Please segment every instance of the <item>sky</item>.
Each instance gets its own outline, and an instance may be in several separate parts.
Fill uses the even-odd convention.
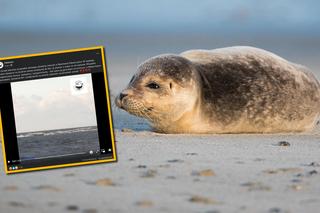
[[[320,33],[320,18],[319,14],[320,6],[320,1],[314,0],[306,0],[302,1],[292,0],[271,0],[267,1],[245,0],[165,0],[158,1],[142,0],[120,0],[116,1],[100,0],[79,0],[75,1],[71,0],[54,0],[50,1],[34,0],[22,1],[24,0],[0,0],[0,31],[46,31],[54,33],[69,32],[122,32],[139,33],[162,32],[207,32],[216,33],[229,32],[282,33]]]
[[[49,130],[69,128],[91,126],[97,126],[92,85],[91,74],[82,74],[62,77],[34,80],[11,83],[12,92],[14,107],[15,118],[17,133],[26,132]],[[82,92],[78,94],[74,92],[70,85],[74,80],[81,78],[86,78],[87,89],[85,93]]]

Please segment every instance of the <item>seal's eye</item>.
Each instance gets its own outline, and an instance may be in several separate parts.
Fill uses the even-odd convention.
[[[146,86],[152,89],[158,89],[161,87],[159,85],[153,82],[146,85]]]

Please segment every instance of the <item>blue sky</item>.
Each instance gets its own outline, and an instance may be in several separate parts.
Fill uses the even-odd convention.
[[[240,33],[251,32],[262,33],[266,32],[275,33],[320,33],[320,1],[312,0],[299,1],[281,0],[258,1],[254,0],[231,0],[227,1],[223,0],[216,1],[212,0],[163,0],[159,1],[141,0],[119,0],[115,1],[97,0],[78,0],[74,1],[68,0],[54,0],[50,1],[36,0],[30,0],[26,1],[20,0],[0,0],[0,19],[1,31],[24,31],[73,32],[132,32],[136,33],[161,32],[231,32]]]

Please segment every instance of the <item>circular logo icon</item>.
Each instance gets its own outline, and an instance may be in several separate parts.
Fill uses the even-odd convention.
[[[75,88],[79,90],[82,89],[83,85],[83,82],[80,80],[79,80],[75,82]]]
[[[1,70],[4,66],[3,62],[0,62],[0,68]]]

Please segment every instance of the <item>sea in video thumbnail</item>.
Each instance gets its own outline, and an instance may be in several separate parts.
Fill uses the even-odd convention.
[[[95,152],[100,149],[98,135],[97,126],[91,126],[89,127],[84,127],[74,128],[43,131],[31,132],[19,133],[17,134],[19,150],[20,159],[25,160],[39,158],[53,157],[57,156],[66,155],[70,155],[83,153],[87,153],[91,150]]]

